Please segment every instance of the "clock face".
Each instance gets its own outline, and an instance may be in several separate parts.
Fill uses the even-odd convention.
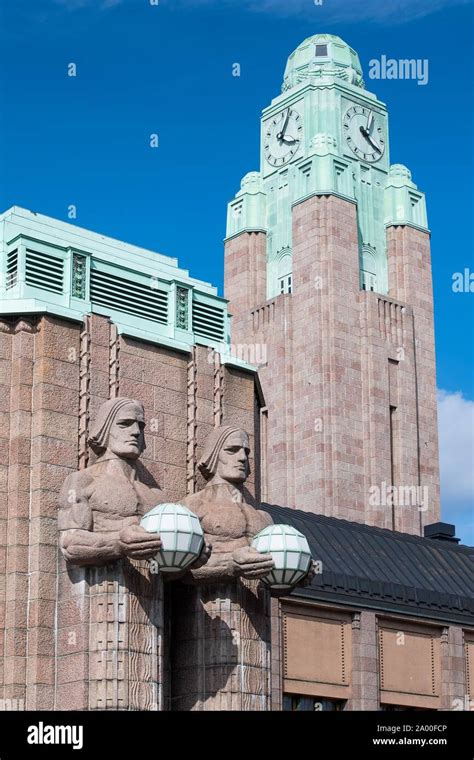
[[[353,105],[346,112],[343,119],[343,131],[344,137],[348,145],[354,154],[362,160],[369,162],[375,162],[381,159],[385,150],[385,142],[383,122],[380,116],[370,108],[360,105]]]
[[[303,126],[302,119],[298,112],[290,108],[287,108],[267,123],[264,135],[264,145],[265,157],[269,164],[275,167],[281,166],[287,163],[295,156],[301,145],[303,134]]]

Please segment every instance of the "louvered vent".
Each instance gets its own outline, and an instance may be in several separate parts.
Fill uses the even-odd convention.
[[[17,284],[18,274],[18,249],[15,249],[7,254],[6,281],[6,289],[9,289],[13,287]]]
[[[192,310],[193,331],[197,335],[211,339],[220,341],[224,340],[225,334],[225,316],[223,310],[217,307],[194,300]]]
[[[64,264],[63,260],[44,253],[27,249],[26,254],[25,281],[29,285],[56,293],[63,293]]]
[[[91,275],[91,300],[96,303],[122,312],[132,314],[138,317],[167,325],[168,317],[168,296],[166,291],[154,287],[154,280],[150,280],[150,285],[141,284],[92,268]]]

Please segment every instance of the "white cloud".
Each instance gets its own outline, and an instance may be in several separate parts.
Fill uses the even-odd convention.
[[[450,393],[439,389],[438,396],[438,418],[440,453],[441,485],[441,503],[448,502],[453,506],[463,501],[468,509],[474,507],[474,402],[464,398],[461,392]]]
[[[55,3],[66,10],[72,11],[94,6],[100,10],[104,10],[110,8],[123,4],[125,0],[54,0]]]
[[[322,24],[328,21],[367,21],[399,23],[420,18],[447,7],[469,3],[472,0],[364,0],[323,0],[319,5],[313,0],[174,0],[174,4],[198,7],[216,5],[220,7],[225,5],[248,9],[254,12],[272,14],[284,17],[298,16]]]
[[[166,8],[179,7],[185,9],[216,6],[221,9],[224,5],[230,9],[244,9],[256,13],[272,14],[281,17],[299,17],[322,25],[320,29],[315,28],[314,32],[325,31],[324,26],[327,22],[369,21],[394,24],[414,20],[448,7],[470,3],[472,0],[364,0],[322,0],[321,5],[312,0],[160,0],[160,5]],[[137,0],[54,0],[57,4],[68,10],[75,10],[86,7],[104,9],[137,2]]]

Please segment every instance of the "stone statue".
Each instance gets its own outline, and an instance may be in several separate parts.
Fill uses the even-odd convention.
[[[214,429],[206,441],[198,467],[203,476],[208,482],[203,490],[184,499],[183,503],[200,518],[206,541],[212,546],[212,552],[206,566],[192,568],[183,579],[190,582],[227,582],[240,577],[251,580],[256,580],[266,575],[274,566],[272,554],[263,554],[250,547],[254,535],[274,522],[268,514],[255,508],[247,497],[244,485],[250,472],[249,461],[249,438],[246,432],[236,427],[221,426]]]
[[[145,448],[144,429],[144,406],[138,401],[126,398],[117,398],[102,403],[90,432],[89,445],[98,457],[95,463],[83,470],[73,473],[67,477],[60,494],[60,508],[58,518],[61,550],[65,559],[76,565],[89,566],[105,565],[124,557],[141,560],[153,557],[161,547],[161,541],[157,534],[148,533],[139,524],[140,517],[153,507],[165,501],[162,491],[155,485],[147,485],[150,476],[138,459]]]

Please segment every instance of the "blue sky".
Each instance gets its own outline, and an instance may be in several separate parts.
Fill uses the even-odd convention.
[[[473,268],[473,8],[468,0],[324,0],[320,6],[309,0],[159,0],[158,6],[144,0],[18,0],[1,10],[0,83],[3,107],[0,111],[0,209],[16,204],[65,220],[71,203],[77,207],[76,224],[174,256],[194,275],[222,287],[226,202],[234,195],[245,172],[258,169],[260,112],[279,91],[287,56],[305,37],[318,32],[337,33],[359,52],[367,84],[389,107],[391,162],[407,164],[417,185],[426,192],[431,231],[436,315],[437,361],[443,479],[443,519],[455,522],[464,541],[474,544],[473,481],[474,370],[473,292],[453,293],[452,274]],[[429,59],[429,83],[421,87],[414,81],[368,79],[369,60],[382,57]],[[159,134],[160,147],[154,151],[148,144],[151,133]],[[68,63],[77,65],[77,77],[67,77]],[[240,63],[241,77],[232,77],[232,64]]]

